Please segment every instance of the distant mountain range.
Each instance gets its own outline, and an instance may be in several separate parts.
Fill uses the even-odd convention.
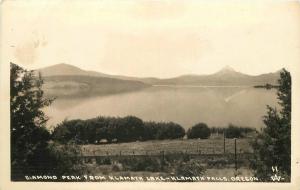
[[[81,69],[77,67],[66,64],[58,64],[56,65],[37,70],[39,72],[42,74],[45,83],[44,85],[44,89],[46,96],[65,98],[70,97],[82,97],[106,95],[126,92],[139,90],[150,86],[151,85],[135,80],[125,80],[119,79],[110,75],[92,71],[86,71]]]
[[[163,79],[159,81],[160,84],[169,85],[192,85],[215,86],[248,86],[263,85],[267,83],[272,84],[277,84],[277,80],[278,80],[280,75],[280,71],[278,71],[274,73],[270,73],[258,75],[255,76],[251,75],[244,74],[240,72],[235,71],[234,69],[228,66],[226,66],[219,71],[213,74],[207,75],[185,75],[173,78],[167,79]]]
[[[111,75],[99,72],[93,71],[87,71],[71,65],[63,63],[59,64],[58,64],[40,69],[37,71],[41,72],[42,76],[46,77],[51,76],[81,76],[100,77],[104,77],[117,79],[134,81],[138,81],[143,82],[149,84],[153,84],[160,80],[158,79],[153,77],[145,78],[140,78],[127,76],[115,75]]]
[[[64,96],[72,96],[81,94],[82,96],[91,95],[97,95],[117,93],[141,89],[154,85],[190,85],[213,86],[246,86],[265,85],[266,83],[273,84],[277,84],[277,80],[279,79],[280,71],[264,74],[254,76],[241,73],[228,66],[213,74],[205,75],[184,75],[177,77],[165,79],[161,79],[153,77],[146,78],[130,77],[129,76],[113,75],[92,71],[87,71],[71,65],[65,64],[59,64],[37,70],[41,73],[45,81],[45,90],[47,95]]]

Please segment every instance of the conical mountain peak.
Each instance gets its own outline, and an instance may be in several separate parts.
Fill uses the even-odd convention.
[[[222,71],[234,71],[235,73],[235,70],[230,66],[227,65],[220,70]]]
[[[235,71],[232,67],[228,66],[223,67],[222,69],[215,73],[215,75],[229,75],[238,73],[240,72]]]

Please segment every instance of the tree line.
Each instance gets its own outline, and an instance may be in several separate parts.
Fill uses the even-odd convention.
[[[141,141],[159,139],[161,140],[166,139],[174,139],[181,138],[185,135],[185,131],[183,127],[178,124],[171,122],[144,122],[140,119],[134,116],[127,116],[122,118],[120,117],[99,117],[91,119],[85,120],[76,120],[64,121],[56,126],[58,127],[53,130],[52,135],[53,140],[57,141],[61,143],[66,143],[73,139],[77,144],[95,144],[100,143],[101,140],[109,143],[116,142],[124,142]]]
[[[120,142],[128,142],[152,140],[177,139],[182,138],[186,135],[187,139],[193,139],[197,138],[204,139],[208,139],[212,133],[225,133],[226,138],[242,138],[246,134],[255,130],[252,128],[248,128],[238,127],[231,124],[227,128],[223,127],[216,128],[216,127],[209,128],[206,123],[198,123],[186,131],[181,125],[171,122],[156,122],[152,121],[148,122],[143,122],[140,118],[133,116],[128,116],[124,117],[99,117],[91,119],[83,120],[78,119],[74,120],[64,121],[55,127],[52,133],[52,139],[63,144],[67,143],[72,140],[79,144],[92,144]]]
[[[242,138],[246,136],[247,136],[247,134],[254,132],[258,133],[258,132],[255,128],[247,127],[242,127],[231,124],[229,124],[228,127],[211,127],[210,129],[212,133],[224,134],[226,138]]]

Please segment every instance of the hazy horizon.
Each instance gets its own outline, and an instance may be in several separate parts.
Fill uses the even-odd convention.
[[[101,71],[92,70],[88,70],[84,69],[79,66],[77,66],[65,63],[57,63],[59,64],[55,64],[44,67],[33,69],[34,70],[39,70],[59,65],[67,65],[75,67],[84,71],[90,72],[88,71],[99,72],[97,73],[119,76],[117,75],[123,76],[141,78],[152,78],[163,79],[174,78],[182,76],[191,76],[195,75],[196,76],[205,75],[209,75],[217,73],[223,70],[228,70],[232,69],[233,71],[251,76],[256,76],[264,74],[273,73],[275,73],[283,69],[284,68],[278,69],[280,70],[271,71],[263,73],[253,74],[247,74],[239,71],[232,67],[228,65],[225,66],[221,68],[218,68],[215,72],[209,73],[204,73],[200,74],[194,73],[184,73],[171,77],[164,77],[166,78],[161,77],[149,76],[142,77],[136,76],[132,76],[120,74],[105,73]]]

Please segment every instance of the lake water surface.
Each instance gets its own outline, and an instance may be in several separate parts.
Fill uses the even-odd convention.
[[[57,98],[52,105],[45,109],[46,113],[50,118],[48,125],[54,125],[66,119],[86,119],[101,116],[121,116],[134,115],[146,121],[172,121],[180,124],[186,129],[199,122],[204,122],[211,126],[225,126],[230,123],[238,125],[260,128],[263,124],[262,119],[266,112],[266,105],[274,106],[278,106],[276,96],[276,90],[257,89],[252,87],[201,87],[191,86],[187,87],[181,86],[155,86],[138,91],[102,96],[83,98]]]

